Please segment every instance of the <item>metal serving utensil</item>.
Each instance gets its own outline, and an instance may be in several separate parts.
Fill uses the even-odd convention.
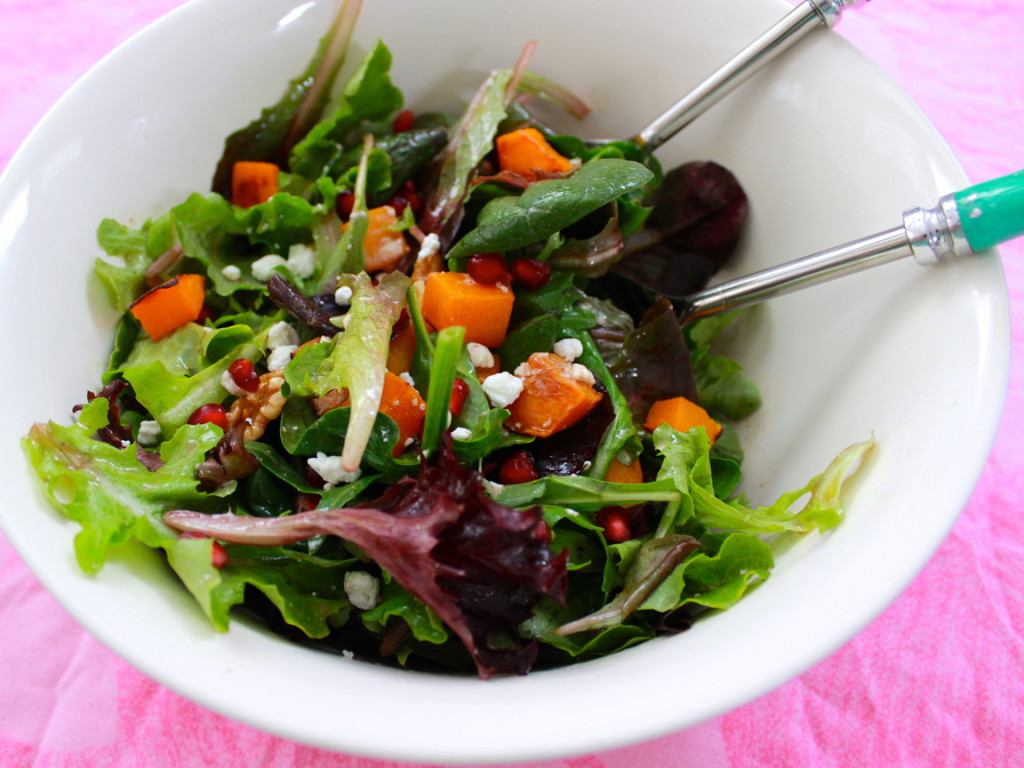
[[[930,266],[950,257],[963,257],[988,249],[1024,234],[1024,174],[1024,170],[944,195],[934,208],[915,207],[903,212],[903,225],[711,287],[695,293],[674,296],[662,290],[671,280],[659,280],[658,285],[645,287],[684,304],[683,320],[689,320],[759,303],[767,299],[910,256],[921,266]]]
[[[686,95],[657,117],[632,139],[640,143],[648,154],[655,150],[719,101],[767,63],[817,29],[835,27],[845,9],[863,5],[870,0],[803,0],[801,3]],[[598,146],[612,140],[590,140],[588,144]]]

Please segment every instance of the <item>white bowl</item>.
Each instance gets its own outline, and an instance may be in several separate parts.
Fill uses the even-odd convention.
[[[0,303],[7,370],[0,399],[0,461],[6,470],[0,522],[22,557],[69,611],[108,646],[153,678],[213,710],[294,740],[353,753],[404,760],[477,763],[547,758],[607,749],[684,728],[747,702],[807,669],[846,642],[893,600],[936,550],[974,488],[995,433],[1007,380],[1009,321],[1002,271],[994,253],[925,270],[908,260],[776,301],[751,313],[733,340],[734,351],[763,390],[764,406],[742,429],[747,452],[745,488],[757,501],[802,484],[843,447],[875,434],[879,446],[849,495],[847,520],[832,535],[807,539],[781,555],[773,578],[730,611],[710,617],[683,635],[662,638],[596,662],[488,682],[383,668],[306,650],[238,620],[229,634],[217,634],[153,554],[129,549],[90,579],[76,567],[71,548],[76,527],[48,508],[18,443],[33,421],[63,418],[99,380],[115,320],[90,279],[97,223],[104,217],[139,221],[206,187],[225,136],[278,98],[289,78],[301,70],[334,10],[328,0],[194,0],[125,44],[74,87],[35,130],[0,180]],[[735,171],[750,194],[753,217],[734,273],[759,268],[893,226],[905,207],[927,204],[967,182],[955,158],[921,112],[890,80],[840,37],[821,32],[706,115],[658,153],[667,167],[689,159],[715,159]],[[780,0],[647,0],[640,16],[611,14],[583,0],[488,2],[394,0],[367,4],[355,36],[360,50],[380,36],[395,54],[394,77],[413,108],[459,107],[488,70],[509,65],[528,39],[540,42],[532,66],[588,99],[595,111],[576,131],[591,136],[629,135],[790,8]]]

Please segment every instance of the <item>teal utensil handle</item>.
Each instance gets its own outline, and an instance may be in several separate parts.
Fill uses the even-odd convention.
[[[963,233],[974,252],[984,250],[1024,234],[1024,170],[1006,176],[972,186],[954,194],[954,199],[959,215]]]

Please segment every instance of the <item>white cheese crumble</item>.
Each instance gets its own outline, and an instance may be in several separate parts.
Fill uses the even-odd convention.
[[[283,345],[272,349],[270,354],[267,359],[267,366],[269,371],[277,371],[283,369],[291,360],[298,347],[297,345]]]
[[[513,403],[523,391],[524,385],[521,379],[508,372],[503,372],[488,376],[482,385],[485,394],[493,407],[503,408]]]
[[[466,344],[471,362],[476,369],[483,368],[493,368],[495,363],[494,357],[490,350],[485,346],[476,342],[470,342]]]
[[[161,427],[157,421],[153,420],[142,420],[139,425],[137,441],[140,445],[149,446],[156,444],[161,439],[162,435]]]
[[[451,431],[451,436],[453,440],[466,441],[472,438],[472,431],[464,427],[457,427]]]
[[[284,321],[279,321],[268,330],[267,337],[267,346],[271,350],[286,346],[297,346],[299,342],[299,336],[293,327]]]
[[[221,271],[222,276],[229,281],[238,281],[241,277],[241,271],[239,267],[235,265],[226,265]]]
[[[231,374],[227,369],[222,374],[220,380],[220,385],[232,395],[237,397],[241,397],[248,394],[245,390],[238,386]]]
[[[591,385],[595,384],[596,380],[590,369],[583,365],[578,363],[573,363],[570,367],[569,372],[569,376],[574,379]]]
[[[345,574],[343,584],[344,589],[349,600],[354,607],[361,610],[369,610],[376,607],[380,601],[380,584],[378,580],[368,573],[361,571],[350,571]]]
[[[315,250],[310,246],[303,244],[295,244],[290,247],[287,259],[287,265],[292,274],[301,279],[307,279],[313,275],[317,262],[317,258]]]
[[[267,282],[275,273],[276,268],[282,266],[287,266],[286,260],[279,255],[275,254],[268,254],[258,259],[252,263],[251,268],[254,278],[262,282]]]
[[[573,362],[583,354],[583,347],[582,343],[579,339],[568,337],[555,342],[553,346],[553,352],[569,362]]]
[[[413,378],[409,372],[403,372],[399,374],[399,378],[411,386],[416,386]]]
[[[344,284],[335,291],[334,299],[336,304],[340,307],[345,307],[350,305],[353,293],[352,288]]]
[[[438,235],[434,233],[430,233],[425,236],[421,244],[417,256],[417,260],[421,260],[429,258],[437,254],[440,250],[441,243]]]
[[[318,452],[316,457],[310,457],[307,461],[308,466],[316,472],[325,482],[324,489],[326,490],[336,485],[353,482],[361,476],[361,468],[350,472],[343,469],[341,456],[328,455],[322,452]]]

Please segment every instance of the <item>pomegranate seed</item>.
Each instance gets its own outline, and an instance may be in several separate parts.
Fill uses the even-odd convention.
[[[503,484],[515,484],[528,482],[538,479],[538,474],[533,463],[532,457],[525,451],[519,451],[503,464],[499,471],[499,482]]]
[[[195,321],[198,325],[204,325],[207,320],[212,320],[216,318],[216,314],[212,308],[204,304],[201,308],[198,316]]]
[[[389,200],[387,204],[393,208],[397,217],[401,218],[409,202],[405,198],[398,195],[394,195]]]
[[[345,191],[338,194],[336,201],[336,207],[338,214],[344,222],[349,220],[355,203],[355,195],[351,192]]]
[[[549,281],[552,270],[550,264],[536,259],[528,258],[519,258],[511,266],[511,273],[514,279],[523,285],[529,290],[534,291],[542,287]]]
[[[226,410],[222,405],[215,403],[208,403],[198,407],[188,418],[188,424],[193,425],[198,425],[208,423],[214,424],[226,430],[227,428],[227,414]]]
[[[297,493],[295,501],[295,509],[297,513],[307,512],[314,510],[319,503],[321,498],[319,495],[308,493]]]
[[[485,285],[492,285],[504,281],[509,281],[510,277],[505,260],[500,254],[494,253],[476,254],[470,257],[467,264],[467,272],[476,282]]]
[[[402,198],[404,198],[412,209],[414,213],[418,213],[422,207],[422,200],[413,182],[410,180],[405,182],[400,193]]]
[[[409,131],[414,127],[415,119],[414,113],[410,109],[405,109],[398,113],[393,120],[392,128],[395,133],[403,133]]]
[[[622,507],[611,507],[602,509],[598,516],[598,523],[603,527],[605,536],[608,541],[615,543],[620,543],[631,539],[632,535],[628,513]]]
[[[259,376],[255,371],[252,361],[246,358],[240,358],[231,363],[228,368],[229,373],[237,386],[241,389],[251,393],[256,391],[259,387]]]
[[[453,417],[460,415],[465,405],[469,392],[469,385],[463,380],[458,378],[454,380],[449,409]]]
[[[550,544],[552,539],[552,533],[550,527],[542,520],[537,522],[534,528],[533,534],[535,538],[546,544]]]
[[[223,568],[228,562],[228,554],[222,545],[218,542],[214,541],[211,548],[211,562],[214,568],[219,569]]]
[[[303,477],[310,486],[323,488],[326,483],[320,474],[307,464],[303,467]]]

